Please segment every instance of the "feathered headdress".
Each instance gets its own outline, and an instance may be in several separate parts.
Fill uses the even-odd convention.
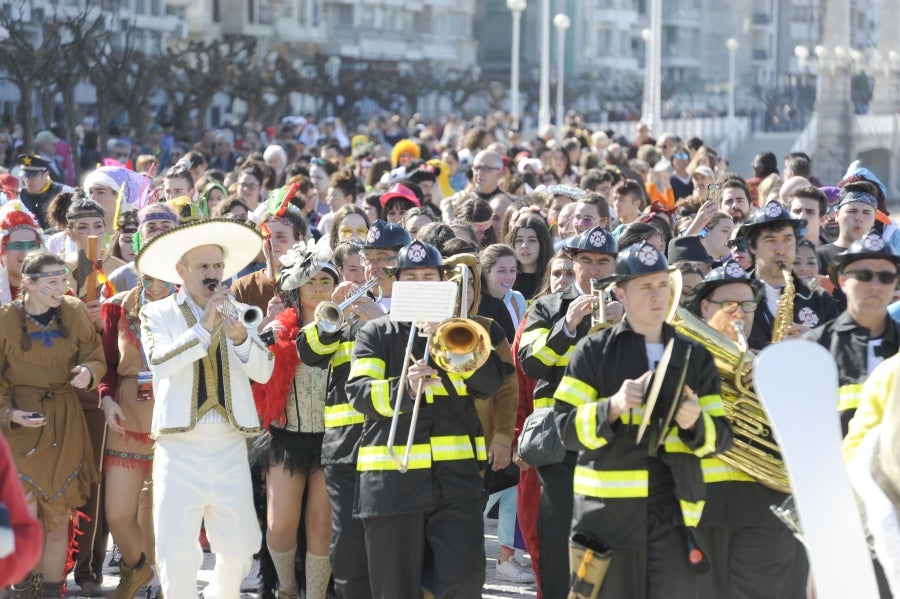
[[[336,282],[340,279],[335,267],[331,263],[332,252],[329,246],[308,245],[303,240],[296,244],[283,256],[279,258],[282,267],[279,274],[277,284],[279,291],[288,291],[298,288],[308,281],[318,272],[324,269],[334,275]]]
[[[42,241],[41,230],[34,217],[20,200],[10,200],[0,208],[0,246],[0,255],[4,254],[11,232],[21,229],[31,230],[35,233],[37,241]],[[0,267],[0,305],[6,305],[12,301],[8,273],[5,267]]]

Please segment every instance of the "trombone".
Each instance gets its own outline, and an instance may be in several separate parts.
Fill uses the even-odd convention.
[[[467,318],[468,305],[467,296],[469,270],[463,263],[456,267],[459,274],[458,278],[461,289],[459,317],[443,320],[427,338],[424,353],[426,363],[430,356],[438,368],[451,373],[468,373],[478,369],[487,361],[491,350],[491,341],[488,332],[479,324]],[[398,394],[394,402],[394,412],[387,442],[389,454],[401,473],[407,472],[410,460],[423,389],[423,380],[419,381],[414,399],[405,451],[402,459],[396,452],[394,446],[400,415],[399,404],[407,384],[409,365],[414,362],[412,351],[416,336],[420,334],[418,324],[413,322],[409,335],[398,386]]]
[[[344,308],[345,309],[373,288],[379,286],[379,292],[375,300],[376,302],[380,301],[382,294],[377,278],[373,277],[359,288],[350,296],[346,300],[339,304],[331,301],[324,301],[319,303],[314,312],[314,319],[321,330],[326,333],[335,333],[343,327],[346,319],[343,313]]]

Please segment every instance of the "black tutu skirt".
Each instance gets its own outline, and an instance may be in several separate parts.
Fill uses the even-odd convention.
[[[322,468],[321,461],[323,438],[323,433],[305,433],[288,431],[277,427],[271,426],[268,431],[259,435],[254,439],[250,452],[250,461],[252,466],[263,471],[276,466],[281,465],[292,474],[301,474],[307,476]]]

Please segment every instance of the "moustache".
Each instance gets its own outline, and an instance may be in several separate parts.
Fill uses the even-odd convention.
[[[211,278],[203,279],[202,284],[207,287],[211,291],[215,291],[220,285],[220,281],[217,279]]]

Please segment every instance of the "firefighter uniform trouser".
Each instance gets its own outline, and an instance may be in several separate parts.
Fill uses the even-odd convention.
[[[475,497],[469,502],[448,502],[435,490],[435,508],[426,512],[421,512],[364,518],[370,584],[373,599],[420,599],[424,588],[436,599],[465,599],[481,597],[485,579],[484,530],[479,498]]]
[[[357,472],[355,464],[336,464],[325,467],[326,484],[331,507],[332,521],[332,532],[330,554],[336,595],[341,599],[366,599],[371,596],[369,585],[365,541],[365,531],[361,520],[353,518],[353,506],[355,494]]]
[[[569,542],[572,523],[574,496],[573,484],[575,453],[567,452],[565,460],[561,463],[542,466],[537,469],[541,484],[541,492],[537,523],[537,528],[540,547],[538,567],[542,596],[548,599],[567,597],[569,587]]]
[[[673,509],[664,508],[658,511],[651,509],[648,515],[648,536],[646,545],[638,548],[613,547],[610,566],[600,590],[598,599],[696,599],[698,590],[698,579],[711,574],[697,574],[689,568],[686,532],[683,524],[676,524]]]
[[[804,587],[801,594],[792,593],[793,581],[798,564],[795,559],[796,547],[799,543],[786,525],[769,527],[734,524],[719,526],[702,527],[697,531],[702,537],[712,568],[711,574],[701,577],[701,598],[706,599],[764,599],[775,597],[802,599],[806,595]],[[806,568],[800,566],[801,578],[805,579]]]

